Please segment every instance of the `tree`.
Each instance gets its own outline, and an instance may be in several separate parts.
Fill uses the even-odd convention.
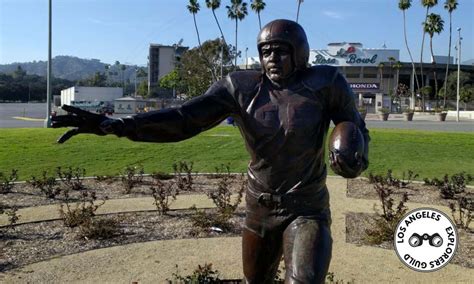
[[[265,9],[266,3],[262,0],[253,0],[251,3],[251,9],[257,13],[259,22],[259,27],[261,31],[262,28],[261,23],[260,12]]]
[[[403,65],[400,61],[396,61],[394,65],[393,66],[393,67],[396,71],[396,84],[399,85],[399,80],[400,70],[403,66]]]
[[[382,90],[383,86],[383,73],[384,63],[382,62],[381,61],[378,65],[379,74],[380,80],[380,87]]]
[[[26,71],[24,71],[22,67],[19,65],[18,65],[16,70],[12,73],[12,76],[14,79],[21,80],[27,75]]]
[[[148,84],[146,80],[143,81],[139,83],[137,90],[137,95],[146,98],[144,97],[148,97]]]
[[[405,44],[410,57],[411,62],[412,66],[412,71],[414,75],[416,86],[416,90],[419,90],[420,88],[417,75],[416,76],[416,71],[413,58],[408,44],[406,29],[406,10],[408,10],[411,6],[411,4],[412,0],[399,0],[398,8],[403,11],[403,20],[404,34]],[[414,94],[412,94],[412,97],[414,97]]]
[[[237,42],[238,36],[238,20],[242,21],[248,13],[247,10],[247,4],[246,2],[242,2],[242,0],[231,0],[231,6],[225,6],[228,10],[228,17],[233,20],[235,20],[235,47],[236,51],[235,62],[234,64],[236,69],[237,64],[238,50],[237,46],[238,46]]]
[[[452,12],[456,9],[458,4],[456,0],[445,0],[447,1],[444,3],[444,7],[447,11],[448,9],[449,17],[449,35],[448,54],[448,58],[446,66],[445,79],[445,81],[447,81],[448,75],[449,66],[450,62],[451,50],[452,30]],[[446,89],[444,93],[443,108],[447,107],[446,106]]]
[[[393,57],[389,57],[388,59],[390,68],[390,77],[388,81],[388,92],[390,96],[393,96],[393,90],[391,88],[391,83],[393,79],[393,68],[394,62],[397,60]]]
[[[297,5],[298,3],[297,10],[296,22],[298,22],[299,17],[300,7],[304,0],[297,0]]]
[[[200,10],[200,6],[197,0],[189,0],[189,4],[187,6],[188,11],[193,15],[193,19],[196,32],[199,46],[200,53],[204,60],[208,63],[209,67],[210,63],[207,58],[205,58],[204,54],[202,51],[202,47],[198,28],[196,20],[196,15],[199,10]],[[216,82],[217,78],[213,72],[212,74],[212,69],[209,68],[210,71],[212,76],[212,80]]]
[[[222,39],[226,42],[224,35],[219,22],[214,11],[220,7],[221,1],[219,0],[206,0],[206,6],[210,9],[211,9],[217,25],[219,29]]]
[[[430,37],[430,48],[432,60],[433,70],[435,85],[435,94],[438,94],[438,86],[436,72],[436,68],[435,64],[436,64],[434,57],[432,40],[433,40],[434,33],[439,34],[443,31],[444,25],[444,21],[442,20],[440,15],[433,13],[431,13],[424,24],[424,29],[425,33],[428,33]],[[436,107],[439,107],[438,103],[438,99],[436,96]]]
[[[200,55],[199,48],[196,47],[184,52],[181,58],[181,63],[177,71],[180,79],[179,87],[180,91],[185,92],[188,97],[193,97],[205,93],[212,83],[212,78],[207,68],[209,68],[206,61]],[[229,65],[232,59],[230,52],[232,47],[229,45],[222,46],[222,40],[217,39],[204,42],[202,46],[202,50],[207,58],[213,63],[210,68],[214,68],[215,70],[220,69],[220,60],[219,62],[221,46],[223,50],[224,65]]]
[[[423,58],[424,44],[426,32],[424,30],[424,26],[423,28],[423,34],[421,47],[420,64],[420,73],[421,75],[422,87],[424,87],[423,66]],[[423,7],[426,7],[426,11],[425,20],[426,21],[428,17],[429,11],[430,8],[435,6],[436,4],[437,6],[437,0],[421,0],[421,3]],[[424,109],[424,97],[422,98],[423,102],[423,111]]]
[[[448,79],[445,81],[443,86],[441,90],[439,91],[438,96],[442,97],[443,96],[445,91],[448,99],[456,99],[457,93],[457,72],[453,72],[448,75]],[[473,85],[474,85],[474,80],[469,74],[469,73],[461,71],[459,75],[460,81],[460,86],[461,90],[464,86]]]
[[[105,87],[107,84],[107,77],[105,74],[105,73],[100,72],[96,72],[94,75],[87,79],[82,81],[79,81],[79,84],[84,86],[99,87]]]
[[[173,90],[173,92],[177,91],[178,92],[183,92],[182,81],[179,74],[178,69],[174,69],[174,70],[162,77],[159,81],[159,86],[163,88]]]

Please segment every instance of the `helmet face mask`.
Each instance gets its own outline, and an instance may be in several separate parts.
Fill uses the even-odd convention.
[[[263,67],[262,52],[261,48],[266,44],[275,43],[283,43],[289,45],[292,51],[292,61],[296,70],[301,70],[307,67],[309,56],[309,46],[306,35],[302,27],[298,23],[289,20],[279,19],[271,22],[264,26],[257,37],[257,45],[262,65]]]

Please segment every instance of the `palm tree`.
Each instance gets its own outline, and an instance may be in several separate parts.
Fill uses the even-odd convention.
[[[260,12],[265,9],[266,3],[262,0],[253,0],[251,4],[251,9],[257,13],[259,22],[259,28],[262,29],[261,24]]]
[[[393,65],[396,60],[395,58],[391,56],[392,57],[388,57],[389,64],[390,68],[390,77],[388,81],[388,93],[391,97],[393,96],[393,92],[391,88],[391,83],[393,79]]]
[[[411,62],[412,66],[412,71],[415,79],[416,85],[416,90],[419,90],[420,88],[417,76],[413,58],[410,50],[409,47],[407,39],[406,26],[406,10],[408,10],[411,6],[411,1],[413,0],[399,0],[398,8],[403,11],[403,20],[404,32],[405,44],[410,57]],[[412,100],[414,100],[414,93],[412,93]]]
[[[393,65],[393,67],[396,71],[395,82],[393,90],[394,90],[393,94],[396,95],[397,95],[397,91],[400,84],[399,80],[400,70],[403,66],[403,65],[400,61],[396,61]],[[399,104],[399,107],[401,111],[401,100],[399,96],[397,96]]]
[[[298,3],[297,10],[296,22],[298,22],[300,9],[301,3],[303,3],[304,0],[297,0]]]
[[[216,22],[220,32],[222,38],[225,43],[225,38],[219,22],[214,11],[220,7],[221,1],[219,0],[206,0],[206,4],[207,8],[211,9]]]
[[[423,23],[425,33],[428,33],[430,37],[430,47],[431,55],[432,59],[431,59],[433,67],[433,72],[435,84],[435,90],[436,102],[438,108],[438,87],[436,73],[436,68],[435,64],[436,64],[434,57],[432,41],[434,34],[439,34],[443,31],[444,27],[444,22],[439,14],[431,13],[427,18],[426,22]]]
[[[420,62],[420,70],[422,85],[423,88],[424,86],[423,67],[423,53],[425,37],[426,33],[423,28],[423,33],[421,49]],[[421,0],[421,3],[423,7],[426,7],[426,11],[425,20],[426,21],[428,17],[429,9],[434,6],[437,5],[438,0]],[[424,109],[424,97],[422,98],[423,100],[423,111]]]
[[[239,20],[243,20],[248,13],[247,10],[247,4],[246,2],[242,2],[242,0],[231,0],[231,6],[225,6],[228,10],[228,17],[233,20],[235,20],[235,48],[236,52],[235,57],[235,64],[234,68],[236,68],[237,64],[237,59],[238,51],[237,47],[238,31],[238,22]]]
[[[381,61],[378,65],[379,72],[380,82],[380,89],[383,89],[383,73],[384,63],[382,62]]]
[[[445,84],[446,84],[448,77],[448,70],[450,62],[451,49],[452,29],[452,12],[456,9],[458,4],[456,0],[448,0],[444,3],[444,7],[449,13],[449,36],[448,55],[448,59],[446,67],[445,80],[444,79]],[[444,95],[443,108],[447,107],[446,106],[446,99],[447,97],[446,88],[444,88]]]
[[[202,48],[200,37],[196,21],[196,17],[195,16],[200,9],[200,6],[197,0],[189,0],[189,4],[187,6],[188,11],[193,14],[193,18],[196,32],[198,40],[199,49],[201,56],[206,62],[208,67],[211,66],[208,59],[207,58],[204,54]],[[217,80],[212,68],[209,68],[210,71],[212,76],[213,81]]]
[[[201,50],[201,44],[200,37],[196,21],[196,17],[195,16],[200,9],[200,6],[197,0],[189,0],[189,4],[187,6],[188,11],[193,14],[193,18],[196,32],[198,40],[199,47]]]

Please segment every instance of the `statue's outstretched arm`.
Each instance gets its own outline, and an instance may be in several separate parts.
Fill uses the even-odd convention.
[[[228,116],[237,113],[237,104],[233,96],[229,91],[229,80],[224,79],[211,86],[205,94],[190,100],[180,107],[148,112],[121,119],[115,119],[85,111],[74,107],[66,105],[62,108],[70,114],[66,115],[61,115],[52,118],[52,128],[67,127],[74,127],[58,139],[58,143],[62,143],[75,135],[82,133],[90,133],[99,135],[114,134],[120,137],[126,137],[135,141],[158,142],[173,142],[187,139],[218,124]]]

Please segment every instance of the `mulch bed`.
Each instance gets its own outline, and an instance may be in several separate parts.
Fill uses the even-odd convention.
[[[376,216],[375,212],[373,213],[348,212],[346,215],[346,242],[362,246],[374,246],[393,251],[393,241],[386,241],[379,244],[371,244],[367,239],[367,235],[366,230],[374,227],[373,221]],[[444,199],[440,197],[439,191],[436,187],[425,185],[421,183],[411,183],[406,188],[394,189],[392,196],[397,205],[404,192],[408,192],[409,202],[426,204],[426,206],[435,205],[449,206],[450,203],[455,203],[455,200]],[[458,235],[459,239],[457,252],[451,261],[451,263],[460,265],[464,267],[474,268],[474,260],[472,256],[474,252],[474,230],[462,230],[458,229]],[[372,184],[363,179],[348,180],[347,196],[353,198],[365,199],[378,201],[378,196]],[[472,195],[473,191],[472,188],[468,188],[466,193],[461,195]]]
[[[238,208],[229,222],[231,225],[229,230],[221,232],[216,230],[207,229],[201,229],[194,227],[191,218],[195,214],[195,210],[171,210],[165,215],[160,215],[157,211],[147,212],[135,212],[101,215],[95,219],[112,219],[118,222],[118,230],[111,238],[103,239],[90,239],[83,237],[78,227],[73,228],[65,227],[62,220],[46,221],[14,225],[13,229],[0,228],[0,272],[2,272],[52,258],[100,248],[150,241],[188,238],[192,236],[198,238],[233,236],[240,235],[245,212],[244,208]],[[95,191],[97,198],[96,203],[100,203],[104,198],[113,199],[143,197],[151,197],[150,187],[153,186],[153,178],[145,177],[142,183],[132,189],[130,194],[124,194],[125,188],[120,178],[110,181],[98,181],[94,179],[87,179],[83,181],[86,191]],[[37,189],[26,183],[20,183],[15,185],[11,193],[0,195],[3,206],[8,208],[13,206],[20,208],[56,204],[64,203],[64,198],[60,195],[53,199],[47,197]],[[202,194],[216,189],[220,179],[211,175],[193,176],[193,185],[192,190],[181,190],[179,194]],[[240,175],[231,176],[230,191],[237,194],[244,180]],[[70,191],[71,201],[78,201],[82,191]],[[205,209],[206,214],[214,214],[217,209]],[[176,181],[174,178],[170,180],[162,180],[163,183],[171,183]]]
[[[236,236],[240,235],[245,212],[244,208],[239,208],[230,221],[231,229],[225,232],[218,232],[214,230],[198,230],[192,226],[191,216],[195,213],[191,210],[179,210],[171,211],[166,215],[160,215],[156,212],[136,212],[102,215],[96,219],[113,219],[118,221],[118,231],[112,238],[104,239],[87,239],[81,236],[79,229],[65,227],[62,220],[48,221],[15,225],[13,230],[0,229],[0,272],[3,272],[55,257],[101,248],[148,241],[187,238],[191,236],[198,237]],[[99,181],[92,179],[85,180],[84,184],[87,189],[95,191],[98,201],[106,197],[110,199],[142,197],[151,197],[152,178],[146,177],[142,184],[132,189],[131,193],[125,194],[123,185],[119,178],[112,181]],[[55,199],[47,198],[40,191],[25,183],[15,185],[12,193],[1,195],[2,203],[8,207],[15,206],[20,208],[62,203],[61,196]],[[347,231],[346,238],[347,242],[359,245],[368,245],[365,239],[365,230],[371,226],[370,221],[373,214],[349,212],[346,216]],[[411,202],[417,202],[427,204],[438,204],[447,206],[449,202],[440,198],[436,189],[418,184],[413,184],[407,190]],[[467,267],[473,268],[472,254],[474,247],[474,241],[473,232],[460,232],[460,246],[452,262]],[[203,194],[217,188],[220,179],[213,176],[198,175],[194,177],[194,185],[192,190],[182,190],[179,194]],[[364,180],[349,180],[347,193],[348,197],[371,199],[376,200],[377,196],[373,188]],[[242,187],[242,178],[238,176],[233,176],[230,190],[235,193]],[[392,244],[387,242],[376,246],[386,249],[392,249]],[[81,193],[71,191],[72,199],[78,199]],[[214,213],[216,209],[207,209],[206,213]],[[394,198],[401,196],[401,192],[395,192]],[[162,181],[167,184],[175,180]]]

